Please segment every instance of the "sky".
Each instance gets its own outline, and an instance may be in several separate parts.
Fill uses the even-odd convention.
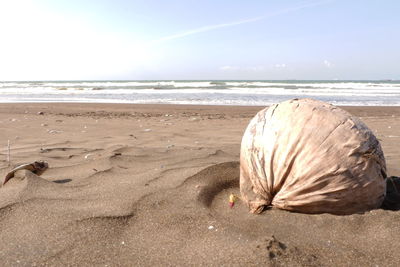
[[[324,80],[338,79],[348,80],[400,79],[400,1],[395,0],[211,0],[15,0],[0,0],[0,81],[43,80],[249,80],[293,79]]]

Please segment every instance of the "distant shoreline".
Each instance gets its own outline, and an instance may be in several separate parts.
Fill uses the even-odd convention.
[[[29,83],[30,82],[161,82],[165,81],[169,82],[173,81],[180,82],[186,82],[190,81],[199,82],[214,81],[221,82],[219,81],[248,82],[256,82],[260,81],[265,82],[400,82],[400,79],[339,79],[253,79],[249,80],[237,79],[203,79],[198,80],[194,79],[166,79],[158,80],[148,79],[128,80],[130,79],[124,80],[115,80],[111,79],[111,80],[104,79],[96,80],[97,79],[91,80],[81,80],[76,80],[4,80],[0,81],[0,83],[15,82]]]

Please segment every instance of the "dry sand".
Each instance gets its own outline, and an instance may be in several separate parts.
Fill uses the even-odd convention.
[[[12,168],[7,166],[7,139],[11,142],[11,165],[40,160],[47,160],[51,168],[40,177],[27,172],[25,179],[12,178],[0,191],[0,266],[58,266],[62,265],[93,266],[203,265],[218,266],[222,265],[245,266],[260,264],[277,266],[400,266],[400,212],[377,210],[349,216],[319,215],[307,215],[271,209],[260,215],[249,214],[246,208],[239,202],[231,209],[227,203],[230,192],[238,194],[239,167],[238,162],[241,137],[249,121],[261,107],[229,107],[153,105],[60,104],[0,104],[1,143],[1,178]],[[400,107],[348,107],[348,111],[362,119],[376,134],[381,141],[387,161],[389,175],[400,175]]]

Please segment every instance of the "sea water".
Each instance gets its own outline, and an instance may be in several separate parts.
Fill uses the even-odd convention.
[[[129,103],[152,104],[185,104],[208,105],[252,105],[263,106],[295,98],[312,98],[338,105],[400,106],[400,81],[311,81],[289,80],[285,81],[265,80],[253,81],[226,80],[210,81],[179,80],[175,81],[169,80],[160,81],[150,80],[144,81],[44,81],[0,82],[0,103],[27,102],[72,102],[95,103]]]

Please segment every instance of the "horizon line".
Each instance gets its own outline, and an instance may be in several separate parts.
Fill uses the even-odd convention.
[[[124,81],[181,81],[389,81],[400,82],[400,78],[398,79],[393,79],[383,78],[381,79],[63,79],[57,80],[53,79],[45,80],[0,80],[0,83],[13,82],[88,82],[105,81],[109,82],[110,81],[117,81],[115,82]]]

